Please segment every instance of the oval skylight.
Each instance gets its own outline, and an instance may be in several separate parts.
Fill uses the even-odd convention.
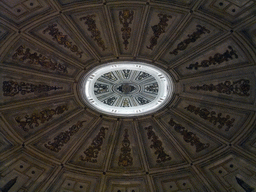
[[[124,62],[112,62],[97,67],[87,73],[82,79],[79,86],[80,92],[85,103],[91,108],[101,113],[110,114],[118,116],[135,116],[148,114],[157,111],[170,101],[173,91],[173,83],[171,78],[164,70],[148,64],[139,62],[122,61]]]

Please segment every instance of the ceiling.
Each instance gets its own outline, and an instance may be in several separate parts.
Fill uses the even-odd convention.
[[[256,137],[255,126],[256,34],[256,3],[252,0],[146,0],[134,1],[98,0],[1,0],[0,5],[0,67],[2,92],[0,98],[0,187],[2,191],[18,192],[35,191],[60,191],[64,192],[93,191],[135,192],[154,191],[228,191],[232,192],[251,191],[256,190]],[[96,66],[112,61],[141,61],[158,66],[170,74],[174,82],[174,93],[172,99],[162,110],[150,115],[128,118],[101,114],[86,106],[79,93],[79,88],[81,77]]]

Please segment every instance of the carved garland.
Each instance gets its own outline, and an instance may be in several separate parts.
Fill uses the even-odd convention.
[[[54,63],[52,60],[41,54],[36,53],[38,52],[30,53],[30,48],[24,48],[26,47],[21,45],[16,51],[12,57],[13,59],[21,61],[25,61],[28,60],[27,63],[32,64],[38,65],[38,64],[47,69],[49,69],[55,71],[66,73],[68,73],[67,68],[66,66],[58,63]]]
[[[205,85],[199,86],[191,86],[190,89],[197,90],[209,91],[211,92],[215,91],[219,93],[223,93],[228,94],[228,95],[233,94],[241,96],[248,96],[250,95],[249,90],[250,92],[250,81],[245,79],[239,79],[241,80],[233,81],[225,81],[224,83],[220,83],[216,85],[211,84],[209,85],[203,84]]]
[[[42,111],[39,113],[32,113],[32,116],[26,115],[22,118],[18,116],[15,119],[16,121],[23,130],[27,132],[29,131],[29,127],[31,129],[33,129],[35,125],[35,127],[38,127],[41,122],[41,124],[42,124],[48,121],[53,118],[54,115],[58,115],[63,113],[68,110],[68,107],[65,105],[61,105],[63,106],[59,106],[54,109],[46,109]],[[40,120],[40,123],[39,122]]]
[[[210,33],[210,30],[206,29],[207,28],[200,26],[202,25],[197,25],[196,28],[197,26],[197,31],[193,33],[190,35],[187,36],[189,37],[177,45],[177,48],[170,52],[168,53],[172,54],[177,55],[179,50],[181,51],[186,49],[187,47],[190,43],[194,43],[196,40],[200,38],[202,34],[209,33]]]
[[[105,127],[101,127],[100,131],[96,137],[93,140],[90,146],[84,151],[85,157],[81,155],[80,158],[80,160],[88,162],[95,163],[97,162],[98,153],[100,152],[102,144],[103,144],[103,140],[105,139],[105,130],[107,130],[109,129]]]
[[[67,35],[63,35],[63,33],[61,32],[59,32],[59,30],[56,26],[58,25],[56,24],[51,24],[53,25],[49,25],[43,32],[44,34],[49,31],[49,33],[47,33],[53,37],[53,40],[57,41],[60,45],[64,45],[64,47],[66,47],[71,50],[71,51],[76,53],[76,55],[80,56],[80,58],[82,57],[82,53],[84,52],[80,52],[79,53],[78,48],[76,45],[72,45],[72,42],[68,41],[68,37]]]
[[[76,124],[69,128],[69,130],[64,132],[61,132],[58,136],[54,138],[54,142],[49,141],[48,143],[44,145],[47,149],[51,149],[50,150],[55,152],[59,152],[64,145],[64,144],[68,143],[68,142],[73,135],[79,131],[82,126],[83,123],[87,121],[86,120],[84,121],[78,121]]]
[[[105,45],[105,43],[101,37],[101,33],[97,27],[96,25],[96,21],[92,18],[97,16],[94,14],[91,15],[88,15],[84,17],[82,17],[81,16],[80,21],[85,20],[85,24],[88,25],[88,31],[90,31],[92,36],[90,37],[92,38],[97,42],[98,46],[102,48],[103,51],[107,49]]]
[[[169,25],[166,23],[170,20],[167,18],[173,18],[169,15],[165,14],[158,14],[158,16],[160,20],[160,22],[158,24],[151,27],[153,31],[154,34],[155,35],[150,38],[150,46],[147,46],[147,48],[152,50],[155,45],[157,45],[157,41],[161,34],[165,33],[165,28]]]
[[[203,60],[200,64],[197,62],[194,64],[190,64],[189,67],[185,67],[188,69],[192,70],[194,68],[196,70],[201,67],[204,68],[209,67],[211,65],[215,65],[216,63],[219,64],[223,63],[225,61],[229,61],[230,58],[232,61],[233,57],[232,56],[234,56],[236,58],[238,58],[238,56],[231,46],[228,46],[228,47],[230,50],[231,51],[227,50],[223,54],[217,53],[213,56],[215,57],[211,57],[211,55],[208,60]]]
[[[131,155],[130,141],[129,141],[128,137],[129,137],[128,133],[128,129],[125,129],[124,138],[122,142],[122,144],[121,153],[120,153],[118,165],[121,166],[131,166],[133,163],[133,159]]]
[[[181,125],[177,123],[171,118],[169,122],[170,125],[174,127],[174,130],[182,135],[183,135],[183,137],[184,141],[191,144],[191,146],[195,146],[196,148],[196,152],[199,152],[209,147],[211,145],[208,143],[205,144],[199,141],[201,140],[192,132],[190,132],[187,130]]]
[[[119,12],[119,19],[121,24],[123,24],[123,27],[121,29],[122,33],[122,37],[124,41],[123,43],[125,46],[125,50],[129,49],[128,48],[128,43],[129,45],[128,39],[130,38],[131,34],[131,27],[130,29],[129,24],[131,24],[133,19],[133,16],[134,12],[132,11],[126,10],[124,10]]]
[[[40,84],[38,85],[31,84],[29,83],[21,82],[19,83],[11,80],[9,81],[3,81],[3,86],[2,88],[4,97],[5,96],[11,96],[11,97],[16,95],[20,93],[22,95],[24,95],[28,93],[35,93],[48,92],[48,91],[61,89],[64,87],[60,87],[45,85]]]
[[[215,126],[218,122],[218,128],[222,128],[223,126],[227,126],[226,127],[225,131],[229,131],[230,128],[233,127],[233,124],[235,120],[233,117],[231,120],[229,115],[226,115],[226,117],[221,117],[222,115],[222,113],[218,113],[218,114],[214,111],[209,112],[206,108],[202,108],[196,107],[192,105],[189,105],[183,109],[187,109],[190,112],[196,114],[194,115],[198,115],[202,118],[214,124]]]
[[[151,126],[147,127],[145,127],[145,130],[148,130],[147,134],[148,138],[148,139],[152,139],[153,144],[150,145],[150,148],[154,148],[155,150],[155,154],[157,155],[157,159],[156,162],[158,163],[167,162],[165,161],[170,161],[171,159],[171,157],[167,154],[166,154],[162,145],[162,141],[160,141],[153,130],[153,127]]]

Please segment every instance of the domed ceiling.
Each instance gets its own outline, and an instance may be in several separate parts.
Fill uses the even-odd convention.
[[[1,75],[0,114],[0,187],[2,191],[18,192],[51,191],[71,192],[86,191],[142,192],[149,191],[196,191],[200,192],[225,191],[239,192],[256,190],[256,171],[255,92],[256,5],[254,0],[146,0],[134,1],[98,0],[1,0],[0,5],[0,71]],[[121,61],[143,62],[156,66],[170,74],[174,84],[172,98],[161,110],[147,115],[128,117],[122,117],[98,112],[84,102],[79,92],[81,79],[88,72],[102,64]],[[136,89],[135,85],[122,85],[115,90],[125,90],[130,93]]]

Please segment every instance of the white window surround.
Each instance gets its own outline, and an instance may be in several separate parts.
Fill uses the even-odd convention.
[[[83,101],[86,105],[94,110],[98,111],[99,113],[116,116],[120,116],[127,117],[144,115],[153,113],[157,111],[166,105],[170,100],[172,96],[174,91],[174,87],[173,82],[171,77],[168,73],[161,69],[155,66],[143,62],[123,61],[121,62],[110,62],[96,67],[91,70],[83,76],[80,80],[79,86],[79,90],[81,97]],[[158,84],[159,89],[157,95],[154,100],[146,104],[137,106],[127,107],[110,106],[97,99],[96,95],[94,93],[94,85],[98,78],[99,78],[104,74],[113,71],[122,70],[126,70],[126,69],[145,72],[149,74],[155,78]]]

